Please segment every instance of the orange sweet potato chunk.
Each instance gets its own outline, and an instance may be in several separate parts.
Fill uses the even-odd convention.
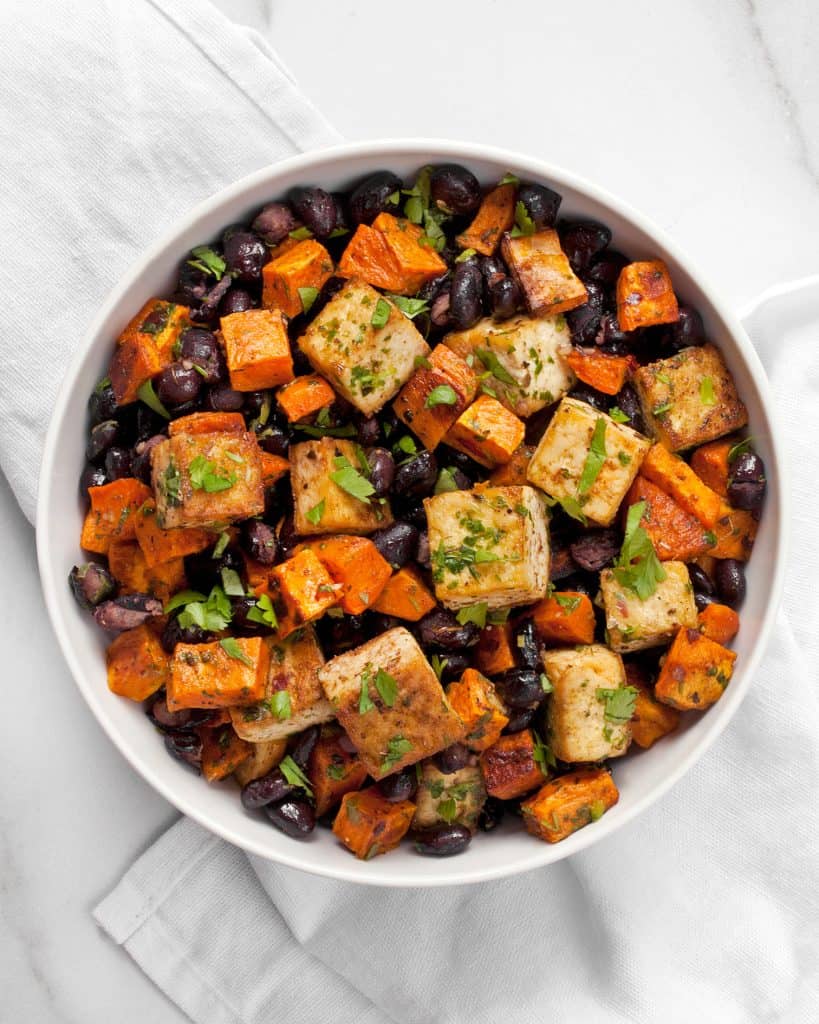
[[[672,498],[645,477],[638,475],[625,498],[623,506],[624,514],[631,505],[646,501],[646,510],[641,520],[641,524],[648,534],[661,561],[674,560],[688,562],[707,551],[712,539],[698,519],[688,513]]]
[[[338,273],[347,278],[358,277],[374,286],[398,294],[414,295],[426,281],[446,271],[446,264],[430,246],[421,245],[422,231],[417,225],[381,212],[370,227],[360,224],[347,246],[339,264]]]
[[[537,631],[543,640],[550,643],[590,644],[594,641],[595,617],[592,602],[587,595],[574,592],[555,593],[538,603],[531,611],[531,616]]]
[[[523,440],[525,433],[525,424],[496,399],[487,395],[481,395],[458,418],[446,435],[447,444],[471,457],[480,464],[488,468],[510,461]]]
[[[680,628],[662,666],[655,687],[655,695],[660,701],[680,710],[704,710],[720,699],[732,675],[736,653],[713,641],[696,629]]]
[[[486,256],[493,255],[499,244],[504,233],[512,228],[515,216],[516,186],[510,183],[495,188],[485,196],[473,221],[467,229],[457,237],[456,241],[462,249],[472,249]]]
[[[478,643],[474,649],[474,658],[477,668],[483,673],[489,676],[498,675],[516,666],[516,660],[512,645],[512,624],[508,622],[503,624],[493,625],[487,625],[481,632]]]
[[[147,566],[152,567],[205,550],[214,543],[214,534],[203,529],[191,528],[164,529],[157,523],[156,508],[151,499],[142,505],[134,517],[135,536],[143,553]]]
[[[358,757],[343,746],[341,740],[343,733],[337,726],[325,726],[310,756],[307,769],[307,775],[314,793],[317,817],[323,815],[338,803],[345,794],[358,790],[362,787],[367,777],[367,769]]]
[[[293,362],[286,327],[279,310],[261,309],[250,309],[222,317],[220,323],[232,389],[239,391],[250,391],[268,389],[293,380]]]
[[[528,485],[527,473],[528,467],[535,450],[534,446],[524,444],[517,448],[508,462],[492,470],[487,482],[491,486],[521,486]]]
[[[705,444],[695,450],[691,456],[691,468],[704,483],[723,498],[727,498],[727,491],[729,472],[728,454],[737,442],[736,438],[725,438]]]
[[[662,444],[654,444],[646,455],[640,469],[640,474],[650,480],[676,501],[689,514],[697,518],[706,529],[713,529],[719,517],[722,504],[720,495],[706,485],[683,459],[667,450]]]
[[[397,258],[388,245],[384,235],[370,226],[361,224],[356,230],[346,247],[338,266],[339,275],[346,278],[359,278],[376,287],[394,293],[398,293],[403,284],[403,280]]]
[[[492,683],[480,671],[470,668],[465,670],[460,679],[450,684],[447,690],[447,697],[452,708],[461,719],[467,730],[464,742],[472,750],[478,752],[484,751],[498,741],[504,728],[509,722],[505,707],[499,698]]]
[[[619,798],[619,792],[609,772],[601,768],[582,768],[549,781],[535,794],[521,804],[524,824],[528,832],[550,843],[559,842],[586,825],[599,819]]]
[[[333,273],[333,261],[325,247],[313,239],[305,239],[279,253],[265,265],[262,271],[263,288],[262,299],[263,306],[270,310],[279,310],[288,317],[292,318],[303,312],[303,304],[299,289],[310,288],[320,290]]]
[[[185,589],[186,585],[184,562],[181,557],[173,558],[163,563],[149,566],[139,545],[132,541],[112,541],[108,553],[109,569],[120,585],[120,593],[150,593],[165,603],[177,591]]]
[[[381,555],[373,542],[366,538],[346,535],[326,537],[308,542],[296,550],[309,549],[329,573],[333,583],[338,584],[340,588],[335,596],[346,614],[357,615],[372,607],[383,590],[392,573],[390,565]]]
[[[135,514],[145,501],[151,498],[151,490],[136,478],[121,478],[108,484],[89,488],[90,508],[84,520],[81,537],[81,547],[92,552],[106,554],[112,540],[133,540],[135,536]]]
[[[169,659],[155,633],[145,624],[118,635],[108,647],[106,657],[109,689],[116,694],[140,702],[146,699],[167,684],[169,676]]]
[[[675,322],[679,319],[678,305],[669,273],[664,263],[659,260],[633,262],[621,269],[616,288],[617,314],[620,327],[625,331],[632,331],[642,327]]]
[[[170,711],[186,708],[203,708],[245,706],[259,702],[265,698],[269,665],[269,645],[260,637],[228,639],[205,644],[177,644],[171,659],[170,674],[167,684],[167,704]]]
[[[607,395],[616,395],[624,385],[629,373],[631,362],[627,356],[616,356],[590,349],[581,349],[575,348],[567,355],[567,362],[579,380]]]
[[[120,335],[110,367],[109,374],[118,405],[128,404],[136,400],[139,387],[173,362],[173,348],[182,330],[189,325],[189,307],[158,299],[148,301]]]
[[[332,388],[324,378],[316,373],[298,377],[278,391],[276,398],[289,422],[294,423],[312,415],[332,404],[335,399],[335,394]]]
[[[436,606],[435,598],[426,586],[417,570],[410,566],[403,566],[391,576],[372,605],[373,611],[410,621],[418,621]]]
[[[247,428],[242,413],[206,412],[197,412],[172,420],[168,425],[168,435],[173,437],[179,434],[196,435],[212,433],[244,434]]]
[[[717,559],[734,559],[744,561],[750,557],[759,524],[750,511],[733,509],[724,501],[721,506],[719,516],[713,530],[717,543],[708,548],[708,554]]]
[[[472,401],[477,389],[477,377],[464,359],[443,344],[437,346],[428,357],[428,365],[419,367],[400,391],[393,404],[396,415],[421,441],[428,450],[433,450],[443,439],[447,432]],[[452,404],[441,403],[428,406],[427,402],[434,389],[447,385],[454,392],[456,401]]]
[[[374,787],[366,790],[344,794],[332,828],[334,834],[359,859],[368,860],[377,855],[385,853],[397,846],[409,829],[415,812],[415,804],[410,801],[391,803],[383,798]]]
[[[514,799],[524,795],[543,783],[544,775],[534,757],[535,749],[533,732],[527,728],[517,733],[502,736],[480,755],[480,765],[488,794],[501,799]]]
[[[264,488],[270,488],[290,472],[290,463],[287,458],[280,456],[261,450],[259,455],[261,470],[262,483]]]
[[[305,546],[271,571],[270,580],[276,595],[276,603],[281,605],[283,612],[279,617],[279,637],[283,638],[301,626],[320,617],[329,608],[338,603],[340,587],[336,585],[325,567],[313,551]]]
[[[652,689],[641,674],[635,672],[633,666],[626,665],[627,684],[637,691],[634,708],[630,724],[633,741],[641,748],[648,749],[659,739],[673,731],[678,727],[680,715],[677,710],[659,702],[655,697]]]
[[[729,643],[737,635],[740,625],[740,618],[736,611],[728,606],[717,603],[713,603],[706,606],[698,615],[698,622],[700,630],[704,636],[713,641],[722,645]]]
[[[238,736],[231,725],[227,723],[214,727],[203,728],[198,731],[202,741],[202,753],[201,770],[203,776],[208,783],[222,780],[228,777],[242,764],[249,760],[252,754],[252,745]]]

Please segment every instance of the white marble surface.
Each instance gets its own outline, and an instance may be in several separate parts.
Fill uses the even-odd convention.
[[[641,208],[676,236],[728,299],[740,305],[774,282],[819,271],[819,79],[816,59],[819,13],[815,0],[707,0],[546,3],[522,0],[416,1],[410,6],[340,0],[306,12],[301,0],[220,0],[219,7],[268,35],[309,96],[349,139],[420,134],[482,140],[530,151],[598,181]],[[64,667],[50,633],[37,583],[32,533],[0,480],[0,519],[6,585],[3,612],[4,709],[0,739],[0,1024],[171,1024],[185,1019],[94,926],[89,910],[173,817],[175,811],[134,775],[90,716]]]

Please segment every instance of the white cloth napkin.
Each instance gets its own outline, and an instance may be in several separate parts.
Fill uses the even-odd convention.
[[[819,708],[815,694],[817,553],[811,528],[815,514],[815,439],[819,434],[819,354],[812,336],[765,337],[764,356],[775,385],[797,474],[793,552],[786,599],[770,651],[745,704],[719,743],[664,800],[606,842],[548,869],[481,887],[420,892],[348,886],[250,859],[188,821],[181,820],[137,862],[95,912],[100,924],[195,1022],[215,1024],[347,1022],[417,1024],[568,1022],[816,1022],[819,1003]],[[228,181],[280,156],[333,140],[333,133],[298,92],[261,39],[232,25],[201,0],[133,0],[127,5],[88,0],[67,12],[56,0],[39,1],[7,0],[0,8],[0,83],[6,102],[0,133],[2,183],[0,253],[8,290],[0,363],[0,463],[30,518],[40,445],[63,365],[97,304],[134,257],[183,210]]]

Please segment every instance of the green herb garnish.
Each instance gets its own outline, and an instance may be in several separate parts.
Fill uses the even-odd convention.
[[[467,248],[462,251],[455,259],[455,263],[460,263],[465,262],[471,258],[476,255],[476,250],[472,248]]]
[[[390,674],[381,668],[379,668],[376,673],[374,682],[376,689],[384,703],[388,707],[393,707],[397,697],[397,682]]]
[[[205,459],[203,455],[198,455],[191,462],[189,466],[189,476],[192,487],[196,490],[203,490],[207,493],[214,493],[226,490],[233,486],[237,480],[236,474],[231,473],[227,476],[221,475],[217,470],[216,465],[213,461]]]
[[[386,771],[390,769],[408,753],[413,749],[411,742],[399,734],[391,738],[388,742],[386,755],[381,765],[382,770]]]
[[[439,472],[434,489],[434,495],[460,490],[454,476],[454,467],[444,467]]]
[[[600,688],[596,689],[596,697],[605,703],[604,715],[607,720],[621,724],[630,720],[634,712],[637,694],[637,688],[630,686],[614,689]]]
[[[141,401],[155,412],[166,420],[170,420],[170,414],[158,397],[154,388],[152,381],[149,379],[142,384],[137,391],[137,396]]]
[[[395,295],[390,294],[389,297],[398,309],[409,319],[413,319],[419,314],[427,309],[429,304],[426,300]]]
[[[310,797],[314,794],[308,778],[289,754],[282,759],[278,766],[288,783],[293,786],[303,789]]]
[[[273,694],[266,702],[268,708],[273,715],[281,720],[286,720],[290,718],[292,714],[292,708],[290,694],[285,690],[281,690]]]
[[[727,461],[732,464],[740,455],[750,450],[753,444],[754,438],[750,436],[740,441],[730,449],[727,455]]]
[[[460,624],[465,625],[469,623],[473,623],[483,630],[486,624],[488,607],[486,601],[459,609],[455,617]]]
[[[230,602],[220,586],[214,586],[207,598],[195,592],[185,591],[183,595],[193,595],[193,600],[182,600],[182,593],[174,596],[180,599],[174,607],[184,604],[184,609],[178,616],[179,624],[183,629],[195,625],[206,631],[219,632],[227,628],[232,618],[232,610]]]
[[[375,489],[367,478],[355,469],[345,456],[334,457],[335,471],[329,475],[330,480],[347,493],[365,503],[369,505],[371,495],[375,493]]]
[[[310,508],[306,514],[307,520],[313,525],[318,525],[323,517],[326,505],[325,499],[321,499],[317,504]]]
[[[618,423],[625,423],[630,422],[630,417],[623,412],[619,407],[615,406],[610,409],[608,414],[612,420]]]
[[[220,646],[230,658],[240,661],[248,667],[253,667],[254,663],[252,659],[247,656],[236,639],[233,637],[225,637],[218,642]]]
[[[234,569],[224,566],[221,570],[222,588],[228,596],[242,597],[246,594],[239,574]]]
[[[214,276],[218,281],[224,276],[226,269],[226,264],[223,258],[209,246],[197,246],[190,251],[193,258],[188,260],[188,264],[192,266],[206,274]]]
[[[713,406],[716,402],[714,390],[713,379],[709,376],[705,376],[700,380],[699,393],[701,404],[708,406]]]
[[[658,558],[652,542],[646,531],[640,524],[648,503],[641,501],[631,506],[628,511],[624,542],[613,570],[614,576],[621,585],[632,590],[643,602],[655,592],[659,583],[666,579],[666,574]]]
[[[249,609],[246,616],[249,621],[255,622],[269,627],[272,629],[278,629],[278,620],[270,597],[266,594],[263,594],[258,597],[254,606]]]
[[[390,305],[385,299],[380,297],[378,300],[371,318],[371,323],[373,327],[378,328],[384,327],[387,323],[389,319],[391,309]]]
[[[606,419],[600,416],[596,421],[589,448],[581,474],[578,486],[578,496],[581,497],[589,492],[601,470],[607,454],[605,444]]]
[[[303,226],[289,232],[289,237],[300,241],[309,239],[313,237],[313,234],[311,230],[305,226]]]
[[[515,386],[518,382],[515,379],[503,365],[495,354],[490,350],[481,348],[475,350],[475,353],[490,374],[499,381],[506,384]]]
[[[425,403],[425,408],[433,408],[440,405],[446,405],[451,406],[456,404],[458,400],[457,392],[448,384],[443,384],[434,387],[427,397]]]
[[[534,234],[536,230],[535,225],[528,212],[525,205],[522,201],[518,200],[515,207],[515,225],[510,233],[512,237],[526,236],[530,236]]]
[[[370,711],[375,709],[375,704],[371,699],[369,693],[369,685],[372,675],[372,669],[370,665],[367,665],[362,673],[360,683],[360,691],[358,711],[362,715]]]
[[[309,313],[319,294],[319,290],[314,287],[302,287],[297,288],[303,311],[305,314]]]

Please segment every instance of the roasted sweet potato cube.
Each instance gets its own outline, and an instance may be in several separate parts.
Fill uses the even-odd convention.
[[[281,479],[289,473],[290,469],[290,464],[288,459],[262,450],[259,455],[263,488],[267,489],[273,486]]]
[[[393,293],[399,293],[404,284],[397,258],[388,244],[385,235],[369,225],[360,224],[347,245],[338,266],[338,275],[348,278],[356,278],[369,284]]]
[[[249,743],[250,751],[250,757],[235,769],[234,774],[238,783],[244,787],[249,782],[265,775],[278,765],[285,755],[287,748],[287,738],[280,738],[271,740]]]
[[[306,626],[292,633],[285,640],[265,638],[270,650],[268,677],[263,698],[250,706],[229,709],[234,728],[241,737],[251,742],[277,740],[302,731],[312,726],[330,721],[334,716],[333,708],[325,697],[318,678],[318,671],[325,662],[312,626]]]
[[[722,504],[720,495],[706,486],[689,465],[680,457],[671,453],[661,444],[655,444],[646,455],[640,469],[640,475],[651,481],[673,498],[686,512],[695,517],[708,529],[712,529],[717,522]]]
[[[291,319],[302,313],[305,306],[300,289],[313,289],[320,290],[333,273],[333,261],[326,248],[314,239],[306,239],[278,254],[265,265],[262,271],[263,288],[262,301],[266,309],[279,310]]]
[[[630,371],[631,363],[629,357],[612,355],[593,349],[584,349],[574,348],[567,357],[567,362],[579,380],[607,395],[617,395],[624,385]]]
[[[293,380],[293,361],[286,326],[279,310],[259,309],[249,309],[222,317],[220,323],[232,389],[239,391],[253,391],[275,387]]]
[[[747,410],[739,398],[733,379],[719,351],[711,343],[702,346],[685,348],[674,356],[640,367],[634,374],[633,380],[649,432],[669,450],[675,452],[690,449],[728,434],[747,424]]]
[[[105,554],[113,540],[134,540],[136,512],[151,495],[150,489],[136,478],[120,478],[102,486],[89,488],[90,508],[84,520],[81,537],[81,546],[88,551]]]
[[[202,775],[208,783],[223,780],[251,758],[252,746],[237,735],[230,724],[223,724],[216,728],[203,728],[198,731],[202,741],[202,760],[201,765]]]
[[[544,783],[545,776],[535,757],[535,747],[534,736],[530,729],[525,729],[517,733],[502,736],[480,755],[480,765],[488,794],[501,799],[514,799],[522,796]]]
[[[188,307],[158,299],[152,299],[147,302],[119,337],[109,372],[117,404],[122,405],[135,401],[139,388],[173,361],[173,348],[182,330],[188,325]]]
[[[680,710],[704,710],[719,700],[732,676],[736,653],[709,639],[697,629],[683,628],[678,632],[662,666],[655,687],[655,696],[662,702]]]
[[[158,525],[155,505],[153,501],[147,501],[140,508],[134,518],[135,535],[149,568],[174,560],[204,551],[214,543],[214,532],[196,528],[180,528],[168,530]]]
[[[167,683],[167,702],[169,710],[174,711],[186,708],[200,708],[245,706],[260,700],[265,696],[269,664],[269,646],[261,637],[245,638],[230,638],[205,644],[177,644],[171,659],[170,676]]]
[[[692,453],[690,462],[691,468],[705,485],[725,499],[727,499],[727,488],[730,469],[728,458],[730,451],[738,442],[736,438],[725,438],[701,446]]]
[[[396,571],[389,579],[372,605],[372,609],[383,614],[411,621],[418,621],[436,606],[436,601],[424,583],[418,571],[411,566],[404,566]]]
[[[359,859],[368,860],[377,855],[385,853],[397,846],[410,827],[416,806],[410,801],[390,803],[373,787],[366,790],[348,793],[343,796],[340,808],[335,818],[332,830],[339,840]]]
[[[319,676],[325,692],[335,708],[339,722],[351,738],[370,774],[377,780],[431,755],[461,739],[464,732],[463,724],[449,705],[441,685],[414,637],[405,628],[397,627],[381,634],[361,646],[332,658],[320,671]]]
[[[448,774],[442,773],[431,759],[422,763],[416,799],[416,809],[412,827],[422,831],[443,824],[456,824],[464,826],[474,833],[477,829],[479,816],[486,800],[486,791],[480,769],[477,764],[469,764],[454,772]]]
[[[155,633],[146,624],[119,634],[108,647],[106,656],[109,689],[114,693],[139,702],[144,701],[168,682],[169,674],[169,659]]]
[[[138,544],[132,541],[113,541],[109,548],[108,555],[109,569],[120,585],[120,593],[150,593],[165,603],[176,591],[185,589],[186,583],[184,561],[180,556],[152,566],[148,564],[143,552]]]
[[[557,231],[553,229],[545,229],[531,235],[514,237],[507,233],[502,237],[501,248],[507,264],[522,290],[529,310],[535,316],[563,313],[586,303],[588,296],[584,284],[574,273],[566,256],[562,249]]]
[[[313,551],[304,547],[290,558],[276,566],[271,572],[271,577],[278,585],[278,592],[285,605],[287,619],[295,628],[319,618],[329,608],[337,604],[340,596],[340,587],[336,585],[325,567]]]
[[[393,572],[389,564],[381,555],[373,542],[363,537],[339,536],[319,538],[302,546],[313,552],[327,571],[333,582],[341,586],[338,594],[342,611],[350,615],[358,615],[373,606]]]
[[[638,475],[623,502],[624,517],[631,506],[643,501],[647,504],[640,523],[645,530],[652,542],[660,560],[676,560],[688,562],[707,551],[714,538],[699,520],[689,513],[673,498],[645,477]]]
[[[294,423],[311,416],[333,403],[335,399],[334,391],[324,378],[317,374],[311,374],[296,378],[278,391],[276,399],[289,422]]]
[[[165,530],[181,528],[221,528],[225,523],[258,515],[265,511],[259,446],[252,434],[214,433],[198,435],[181,434],[159,443],[151,451],[153,487],[156,505],[156,525]]]
[[[269,594],[269,578],[272,567],[257,561],[246,554],[243,554],[246,575],[249,589],[251,590],[258,596],[262,594]]]
[[[341,744],[342,730],[336,726],[331,725],[324,728],[309,758],[307,773],[314,793],[317,816],[323,815],[338,803],[345,794],[358,790],[362,787],[367,777],[367,769],[361,760]]]
[[[396,397],[393,404],[396,415],[421,441],[427,449],[432,450],[442,441],[446,433],[473,399],[477,389],[477,377],[465,361],[445,345],[438,345],[432,352],[425,364],[418,368]]]
[[[512,628],[510,622],[495,625],[489,624],[481,632],[478,643],[474,649],[474,658],[477,668],[483,673],[489,676],[498,675],[514,667],[517,663],[512,644]]]
[[[594,609],[590,598],[585,594],[568,591],[554,593],[536,605],[530,613],[540,638],[549,643],[591,644],[594,638],[595,622]]]
[[[518,447],[508,462],[494,468],[488,478],[488,484],[492,486],[505,486],[526,485],[528,467],[535,450],[534,445],[524,445]]]
[[[676,322],[679,318],[678,305],[669,273],[664,263],[659,260],[631,262],[621,270],[617,284],[616,293],[618,322],[622,330],[631,331],[650,326]]]
[[[627,670],[628,684],[637,691],[634,709],[630,724],[632,739],[640,748],[648,749],[659,739],[675,730],[679,723],[679,711],[657,701],[651,688]]]
[[[708,554],[717,559],[734,559],[744,561],[750,557],[758,527],[758,522],[750,511],[733,509],[726,503],[722,503],[719,516],[713,530],[717,542],[708,548]]]
[[[728,606],[717,603],[707,604],[698,616],[698,622],[699,628],[703,635],[714,642],[724,645],[730,642],[738,633],[740,625],[740,618],[736,611]]]
[[[490,680],[479,671],[471,668],[465,670],[460,679],[450,684],[447,690],[447,696],[453,709],[461,719],[466,729],[465,744],[475,751],[482,751],[493,745],[499,738],[503,729],[509,721],[505,708]]]
[[[422,228],[402,218],[397,218],[391,214],[382,211],[373,221],[372,228],[384,236],[387,246],[394,257],[397,264],[401,280],[401,286],[395,293],[413,295],[428,281],[446,272],[446,264],[432,246],[422,244],[421,239],[425,236]]]
[[[513,227],[515,217],[516,187],[512,182],[497,187],[488,193],[483,199],[476,215],[469,227],[455,239],[462,249],[472,249],[486,256],[492,256],[505,233]]]
[[[170,421],[168,425],[168,436],[173,437],[180,434],[196,435],[200,434],[223,433],[244,434],[247,429],[243,415],[239,413],[211,412],[207,411],[189,414]]]
[[[599,819],[605,811],[617,803],[619,796],[617,788],[609,772],[601,768],[582,768],[549,781],[535,794],[521,804],[524,824],[528,832],[550,843],[559,842],[586,825]]]
[[[605,613],[609,645],[614,651],[625,653],[662,645],[672,638],[679,627],[694,628],[697,623],[697,611],[687,566],[680,561],[666,561],[661,564],[666,577],[659,582],[653,594],[643,600],[631,590],[621,585],[613,569],[604,569],[600,575],[600,594]]]
[[[480,395],[458,418],[445,436],[448,445],[468,455],[480,464],[489,468],[510,461],[515,451],[523,441],[525,433],[525,425],[519,418],[509,411],[496,399],[487,395]]]

